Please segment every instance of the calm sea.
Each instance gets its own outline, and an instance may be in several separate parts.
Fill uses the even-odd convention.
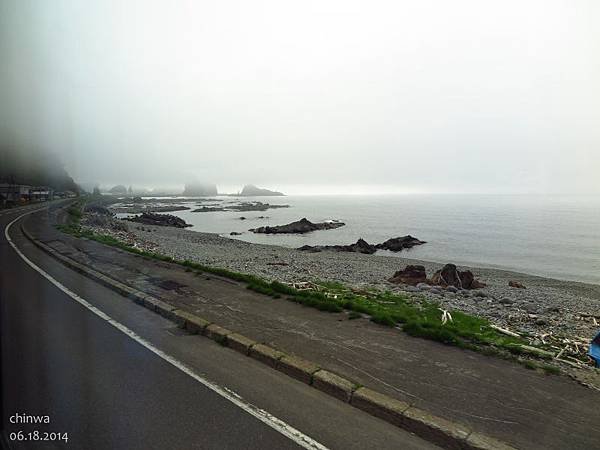
[[[289,204],[290,208],[269,210],[262,212],[220,212],[194,213],[183,211],[174,213],[194,225],[193,230],[219,233],[227,237],[233,230],[244,234],[234,237],[244,241],[293,247],[322,244],[349,244],[362,237],[370,243],[379,243],[389,238],[410,234],[429,243],[397,254],[406,257],[431,261],[505,269],[561,279],[600,283],[600,197],[534,196],[425,195],[390,195],[386,196],[298,196],[250,198],[244,199],[280,204]],[[267,235],[248,232],[248,228],[289,223],[303,217],[315,222],[337,218],[347,225],[334,230],[319,231],[302,235]],[[229,197],[220,197],[225,202],[236,200]],[[269,216],[261,220],[257,216]],[[240,220],[241,215],[248,219]]]

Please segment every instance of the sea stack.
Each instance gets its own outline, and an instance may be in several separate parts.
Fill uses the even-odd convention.
[[[244,186],[239,196],[282,196],[286,195],[281,192],[268,190],[269,189],[258,188],[257,186],[250,184]]]
[[[196,196],[200,197],[213,196],[218,195],[216,185],[207,183],[200,183],[196,182],[194,183],[186,183],[182,195],[187,196]]]

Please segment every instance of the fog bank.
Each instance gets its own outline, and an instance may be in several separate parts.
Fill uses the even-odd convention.
[[[83,2],[66,1],[34,2],[6,0],[0,6],[0,148],[38,149],[59,154],[76,181],[108,185],[121,184],[148,187],[181,187],[189,179],[218,183],[221,192],[250,183],[279,190],[347,192],[427,192],[600,193],[600,27],[600,5],[593,0],[479,2],[474,0],[405,2],[380,1],[282,2],[275,1],[169,2],[163,0]]]

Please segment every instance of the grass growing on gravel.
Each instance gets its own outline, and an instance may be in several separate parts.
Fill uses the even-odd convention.
[[[486,354],[503,356],[508,359],[517,359],[515,355],[529,354],[521,345],[527,344],[526,340],[504,335],[492,328],[488,320],[457,311],[450,311],[451,317],[446,323],[442,323],[443,312],[438,303],[423,298],[413,298],[400,294],[375,290],[361,291],[353,290],[338,282],[319,282],[315,284],[316,288],[299,290],[277,281],[271,281],[252,275],[204,265],[187,260],[175,260],[171,257],[134,248],[110,236],[97,234],[81,228],[80,223],[82,215],[83,202],[78,202],[67,210],[68,214],[67,224],[58,226],[61,230],[77,237],[83,237],[151,259],[175,263],[197,273],[207,273],[245,283],[248,289],[275,298],[281,298],[326,312],[337,312],[348,311],[350,319],[356,319],[365,314],[369,316],[371,321],[385,326],[398,327],[411,336],[429,339],[446,344],[479,351]],[[539,365],[528,360],[519,360],[529,368],[542,370],[547,373],[557,373],[560,369],[549,365]]]
[[[67,219],[65,224],[57,225],[57,228],[62,231],[71,234],[77,234],[80,230],[80,222],[83,214],[82,211],[84,205],[83,201],[77,201],[70,206],[67,210]]]

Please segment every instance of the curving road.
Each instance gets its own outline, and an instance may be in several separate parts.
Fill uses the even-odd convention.
[[[386,448],[424,449],[434,447],[418,438],[359,411],[265,366],[202,337],[185,335],[170,322],[59,264],[27,241],[20,231],[20,224],[47,213],[44,209],[20,218],[27,210],[0,211],[0,321],[2,392],[2,418],[4,444],[16,449],[61,448],[82,449],[189,449]],[[26,416],[48,416],[50,423],[12,423]]]

